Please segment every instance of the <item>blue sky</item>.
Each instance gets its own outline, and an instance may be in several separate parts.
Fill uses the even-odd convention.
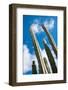
[[[57,16],[43,16],[29,15],[23,15],[23,39],[24,51],[24,55],[23,53],[24,57],[23,60],[24,58],[24,74],[31,74],[32,72],[31,66],[32,62],[31,64],[33,58],[36,59],[36,58],[33,45],[30,33],[29,29],[30,30],[31,27],[33,29],[39,43],[41,50],[45,49],[44,48],[42,41],[44,37],[47,43],[47,45],[51,45],[50,44],[47,37],[46,33],[44,32],[42,28],[39,24],[44,24],[45,27],[46,25],[47,31],[48,29],[51,34],[57,46]],[[29,59],[31,60],[28,60]]]

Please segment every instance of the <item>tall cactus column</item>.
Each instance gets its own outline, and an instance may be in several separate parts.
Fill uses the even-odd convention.
[[[44,43],[45,50],[47,54],[49,61],[50,62],[53,73],[57,73],[57,68],[55,63],[54,58],[48,46],[46,44],[44,39],[43,41],[43,45]]]
[[[47,35],[50,43],[56,56],[57,58],[57,48],[55,43],[54,40],[51,35],[48,31],[44,25],[41,25],[43,29]]]
[[[36,56],[38,61],[39,71],[40,75],[42,72],[43,74],[48,73],[46,66],[44,62],[44,59],[42,57],[40,47],[35,35],[35,34],[31,28],[30,31],[30,32],[33,43]]]

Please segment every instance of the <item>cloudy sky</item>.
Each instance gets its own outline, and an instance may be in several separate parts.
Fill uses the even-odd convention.
[[[23,59],[24,67],[23,74],[29,74],[29,76],[32,72],[32,62],[34,59],[37,67],[37,72],[38,70],[38,65],[37,60],[35,54],[34,48],[31,37],[30,32],[29,30],[32,29],[36,36],[39,43],[41,49],[41,53],[43,57],[45,56],[48,60],[46,53],[44,49],[44,47],[42,41],[44,37],[47,44],[50,48],[52,52],[53,52],[47,37],[46,33],[45,33],[40,25],[40,24],[44,24],[44,25],[51,34],[54,39],[54,40],[57,46],[57,16],[37,16],[33,15],[35,16],[31,15],[23,15],[23,52],[24,50],[23,55],[24,59],[23,57],[24,61]]]

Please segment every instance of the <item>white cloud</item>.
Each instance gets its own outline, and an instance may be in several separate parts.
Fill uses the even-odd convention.
[[[30,55],[29,50],[27,46],[25,44],[23,48],[24,48],[24,58],[23,56],[24,60],[23,63],[24,61],[24,73],[25,73],[30,70],[31,70],[31,63],[32,65],[31,58],[31,53]]]
[[[23,56],[24,62],[23,61],[24,65],[24,73],[25,73],[32,70],[32,60],[34,60],[36,64],[36,65],[38,69],[38,65],[37,60],[35,54],[31,54],[29,51],[29,47],[28,49],[27,45],[25,45],[23,46],[24,50],[24,56],[23,54],[24,58]]]
[[[30,28],[32,30],[33,30],[34,33],[38,33],[39,32],[38,28],[38,24],[32,24]]]
[[[54,19],[51,18],[50,20],[46,20],[44,23],[44,25],[47,29],[48,30],[52,30],[54,27],[54,23],[55,23]]]
[[[43,31],[42,26],[41,28],[39,20],[35,19],[30,27],[30,29],[34,31],[34,33],[39,33]]]
[[[39,33],[43,32],[43,31],[42,27],[38,24],[37,23],[33,23],[30,27],[31,31],[32,29],[34,33]]]
[[[54,28],[54,23],[56,22],[52,19],[50,19],[49,25],[50,29]]]
[[[35,19],[33,23],[30,27],[30,29],[34,31],[34,33],[37,33],[44,32],[44,31],[40,25],[40,24],[39,20]],[[55,23],[54,19],[51,18],[50,20],[46,20],[43,22],[41,23],[45,25],[44,26],[48,29],[46,30],[52,30],[54,27],[54,23]]]

